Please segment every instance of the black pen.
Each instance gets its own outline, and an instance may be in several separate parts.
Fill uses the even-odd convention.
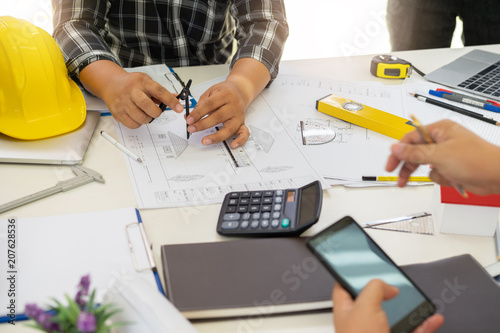
[[[413,96],[419,100],[430,104],[445,108],[452,111],[483,121],[499,126],[500,122],[490,118],[483,116],[485,115],[468,110],[446,103],[426,97],[418,94],[411,93],[409,94]]]

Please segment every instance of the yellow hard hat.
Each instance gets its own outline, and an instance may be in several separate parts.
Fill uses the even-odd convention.
[[[0,132],[15,138],[29,140],[45,138],[69,132],[77,128],[84,122],[86,115],[86,109],[84,97],[76,83],[69,78],[61,50],[53,38],[45,31],[24,20],[18,19],[8,16],[0,16]]]

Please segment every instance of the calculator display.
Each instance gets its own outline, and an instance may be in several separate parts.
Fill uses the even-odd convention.
[[[316,214],[317,189],[315,186],[314,186],[308,186],[310,187],[303,188],[301,192],[301,196],[300,211],[298,223],[299,225],[310,221],[315,218]]]

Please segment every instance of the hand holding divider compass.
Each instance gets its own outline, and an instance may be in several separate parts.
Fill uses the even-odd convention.
[[[176,97],[176,98],[185,101],[186,119],[189,115],[189,109],[190,105],[189,100],[189,96],[191,95],[190,90],[189,91],[192,82],[191,78]],[[167,107],[164,103],[160,103],[161,104],[159,106],[163,113]],[[187,130],[188,125],[186,124],[187,139],[189,139],[190,135],[190,134]]]

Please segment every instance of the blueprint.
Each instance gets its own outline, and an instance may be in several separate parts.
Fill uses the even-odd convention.
[[[319,99],[331,94],[338,95],[405,118],[401,86],[386,86],[379,83],[361,82],[344,82],[321,78],[279,75],[271,87],[267,89],[261,94],[282,121],[284,126],[294,142],[308,158],[322,176],[328,178],[330,184],[346,184],[360,182],[362,176],[379,176],[388,174],[385,170],[385,164],[390,152],[390,145],[398,141],[397,140],[352,124],[317,111],[315,103]],[[421,175],[428,175],[428,167],[423,167],[415,173]]]
[[[205,146],[200,142],[203,137],[218,130],[220,125],[202,132],[191,134],[189,141],[186,137],[186,125],[183,114],[178,114],[172,111],[166,111],[154,121],[137,129],[130,129],[115,121],[119,139],[126,147],[142,159],[143,164],[127,158],[126,161],[139,208],[156,208],[221,203],[225,194],[231,191],[295,188],[316,180],[323,180],[289,136],[279,120],[262,97],[258,97],[251,105],[246,115],[246,123],[250,131],[250,138],[244,146],[236,149],[230,149],[230,139],[222,143]],[[192,95],[196,100],[214,81],[191,88]]]

